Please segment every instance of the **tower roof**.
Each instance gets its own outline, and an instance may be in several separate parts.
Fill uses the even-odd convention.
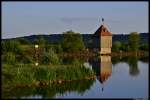
[[[109,73],[101,73],[100,76],[99,80],[102,84],[103,83],[107,80],[108,80],[108,78],[112,75]]]
[[[103,25],[101,25],[94,34],[94,36],[112,36],[112,33],[108,31],[108,29]]]

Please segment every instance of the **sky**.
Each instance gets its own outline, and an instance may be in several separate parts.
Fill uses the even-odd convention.
[[[104,24],[112,34],[128,34],[131,32],[148,32],[148,2],[115,2],[61,2],[54,2],[50,1],[52,2],[2,2],[2,39],[9,38],[13,38],[17,37],[33,35],[42,34],[62,34],[62,33],[70,30],[83,34],[92,34],[99,28],[102,23],[101,19],[104,18]]]

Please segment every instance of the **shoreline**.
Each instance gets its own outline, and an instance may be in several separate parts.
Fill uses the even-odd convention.
[[[149,56],[149,52],[147,51],[139,51],[135,52],[131,51],[132,52],[127,52],[121,51],[123,52],[113,52],[110,54],[102,54],[104,55],[113,56],[111,57],[118,56]],[[60,58],[61,57],[88,57],[99,56],[103,56],[101,55],[97,52],[98,53],[89,52],[85,51],[85,53],[83,50],[82,52],[72,53],[66,53],[58,54]]]
[[[50,85],[56,84],[63,85],[64,83],[75,82],[87,80],[95,80],[96,78],[95,74],[94,76],[88,77],[87,77],[80,79],[66,80],[60,80],[62,79],[58,80],[51,80],[47,81],[49,80],[45,81],[38,81],[28,84],[18,84],[6,86],[2,86],[2,89],[9,89],[10,90],[14,88],[19,88],[32,87],[44,87]]]

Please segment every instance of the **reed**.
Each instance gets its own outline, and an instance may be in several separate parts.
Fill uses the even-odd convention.
[[[69,80],[78,80],[83,79],[87,77],[90,77],[95,75],[93,71],[87,68],[82,65],[49,65],[42,65],[38,66],[30,65],[18,65],[11,67],[13,66],[9,65],[4,64],[2,70],[2,85],[8,85],[25,84],[31,84],[35,82],[55,81],[62,80],[60,81]]]

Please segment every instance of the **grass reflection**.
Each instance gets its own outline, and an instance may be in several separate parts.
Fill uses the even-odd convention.
[[[53,98],[56,94],[60,93],[59,94],[63,95],[66,93],[64,92],[69,92],[73,91],[79,93],[79,94],[83,94],[86,90],[89,90],[91,86],[92,86],[95,81],[96,80],[82,80],[82,81],[66,82],[68,83],[60,84],[51,84],[47,87],[34,87],[18,88],[14,88],[10,90],[3,89],[2,92],[2,98],[11,98],[15,97],[17,98],[26,97],[38,95],[43,97],[44,98]]]

